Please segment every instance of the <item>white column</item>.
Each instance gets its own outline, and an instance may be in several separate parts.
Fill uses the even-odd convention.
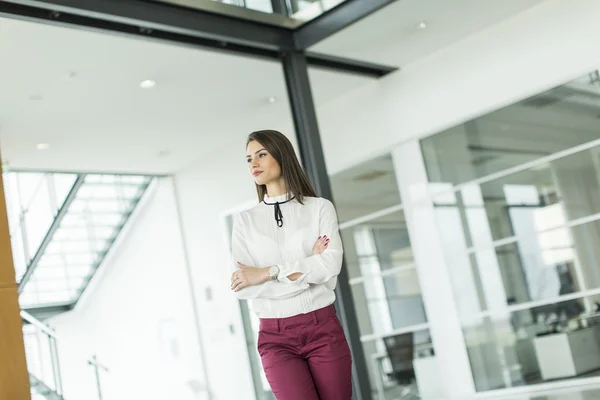
[[[435,212],[429,190],[427,175],[418,140],[412,140],[393,151],[395,170],[411,241],[412,248],[417,267],[424,304],[427,312],[431,335],[434,345],[440,373],[439,379],[446,399],[463,399],[468,398],[475,393],[473,378],[457,309],[452,289],[450,272],[444,256],[442,243],[435,216]]]

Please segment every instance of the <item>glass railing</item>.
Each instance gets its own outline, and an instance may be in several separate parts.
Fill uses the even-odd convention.
[[[45,236],[77,177],[77,174],[58,174],[27,172],[8,172],[3,174],[11,240],[17,282],[20,281]]]
[[[26,357],[30,380],[32,400],[58,400],[73,399],[102,400],[102,394],[99,379],[95,366],[76,349],[65,345],[64,341],[59,340],[53,330],[26,312],[22,311],[21,315],[23,322],[23,336],[25,345]],[[69,382],[68,386],[64,387],[62,382]]]
[[[63,309],[74,306],[84,291],[151,182],[152,176],[37,173],[31,172],[8,172],[3,175],[5,187],[14,261],[22,308],[29,309],[60,305]]]
[[[135,208],[152,179],[144,176],[92,175],[77,175],[73,184],[56,216],[27,268],[20,285],[21,292],[20,303],[25,308],[45,306],[49,304],[75,304],[84,291]]]

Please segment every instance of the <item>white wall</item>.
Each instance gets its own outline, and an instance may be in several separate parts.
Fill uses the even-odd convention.
[[[411,64],[404,66],[397,72],[370,85],[366,85],[318,109],[319,122],[328,166],[332,173],[353,164],[389,150],[389,146],[407,141],[412,138],[433,134],[474,117],[507,105],[570,80],[600,67],[600,23],[600,3],[596,0],[547,0],[539,5]]]
[[[75,311],[54,318],[49,323],[54,326],[59,337],[66,399],[94,399],[94,382],[91,367],[87,366],[86,359],[96,352],[100,362],[110,369],[108,373],[102,373],[102,387],[105,400],[129,400],[134,399],[157,400],[171,399],[194,400],[205,398],[194,396],[187,382],[192,380],[203,384],[203,374],[188,281],[186,274],[182,240],[176,212],[173,187],[170,178],[160,180],[133,216],[131,227],[117,244],[107,263],[103,267]],[[175,335],[165,334],[176,342],[177,350],[165,348],[160,333],[161,326],[171,323],[175,325]]]
[[[245,133],[240,133],[239,143],[233,144],[231,148],[203,160],[176,175],[176,186],[180,204],[186,241],[188,246],[194,285],[198,293],[203,293],[207,288],[211,288],[214,297],[210,301],[203,297],[198,297],[198,310],[202,323],[205,354],[209,366],[208,371],[210,383],[213,390],[213,400],[254,399],[253,388],[244,333],[238,301],[230,290],[229,281],[234,265],[230,259],[226,232],[225,217],[231,209],[256,198],[255,191],[245,163]]]

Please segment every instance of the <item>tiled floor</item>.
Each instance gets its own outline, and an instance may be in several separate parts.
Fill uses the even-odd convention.
[[[512,397],[493,399],[496,400],[600,400],[600,387],[595,387],[591,388],[578,388],[558,390],[542,394],[521,395]]]

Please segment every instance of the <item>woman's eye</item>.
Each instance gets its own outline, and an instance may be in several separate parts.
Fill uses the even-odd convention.
[[[263,157],[266,156],[266,153],[263,153],[258,156],[261,158]]]

